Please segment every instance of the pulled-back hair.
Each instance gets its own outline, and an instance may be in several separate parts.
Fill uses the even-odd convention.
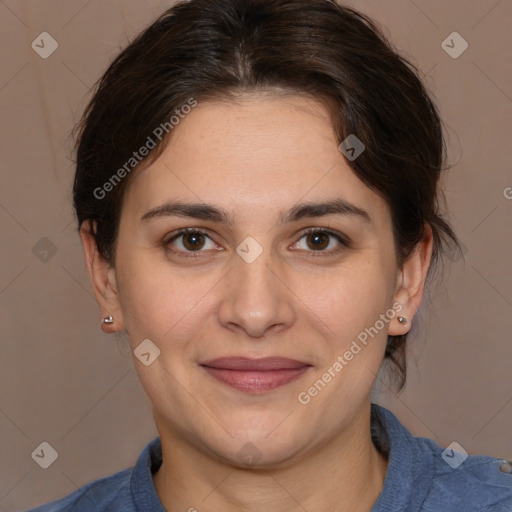
[[[143,161],[151,162],[160,154],[172,133],[170,118],[195,102],[219,99],[232,100],[241,95],[264,91],[304,95],[322,101],[328,110],[339,143],[353,133],[365,146],[365,150],[357,159],[347,162],[361,181],[385,200],[390,207],[398,266],[402,265],[422,238],[426,223],[431,226],[433,234],[432,272],[446,242],[458,240],[449,225],[441,216],[439,182],[445,151],[443,132],[437,110],[419,78],[416,68],[393,48],[377,26],[363,14],[330,0],[191,0],[171,7],[136,38],[112,63],[97,84],[95,92],[77,128],[76,169],[73,193],[79,229],[84,221],[96,221],[94,234],[99,253],[113,266],[124,190],[138,162],[132,160],[134,151],[148,145],[148,136],[155,143]],[[399,390],[404,386],[406,374],[406,335],[389,336],[385,356],[395,368]]]

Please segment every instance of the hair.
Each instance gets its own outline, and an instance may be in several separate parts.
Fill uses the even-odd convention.
[[[364,153],[348,163],[360,180],[386,201],[390,208],[397,261],[400,267],[423,237],[426,223],[433,229],[433,252],[429,276],[435,267],[445,246],[452,242],[459,247],[456,236],[441,212],[440,201],[443,197],[439,185],[446,149],[442,126],[437,110],[419,77],[418,70],[392,46],[374,22],[354,9],[339,5],[333,0],[190,0],[173,6],[134,39],[114,60],[96,84],[94,94],[76,127],[76,171],[73,190],[74,204],[79,230],[84,222],[90,222],[99,253],[113,266],[124,191],[131,178],[126,163],[135,168],[141,164],[133,159],[134,151],[148,144],[148,136],[155,145],[141,162],[148,164],[159,156],[172,134],[170,116],[196,101],[229,100],[259,92],[302,95],[321,101],[328,109],[334,132],[340,144],[349,135],[355,135],[365,146]],[[391,363],[398,392],[404,387],[406,379],[406,335],[389,336],[384,359]]]

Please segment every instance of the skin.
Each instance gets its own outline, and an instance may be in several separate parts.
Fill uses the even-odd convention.
[[[147,337],[160,349],[160,356],[148,367],[133,357],[140,380],[153,405],[156,424],[162,443],[163,463],[153,480],[165,510],[232,511],[370,511],[383,486],[388,461],[373,445],[370,435],[370,395],[383,359],[388,334],[405,334],[420,304],[432,249],[431,231],[427,225],[426,234],[402,269],[397,267],[389,206],[357,178],[340,152],[324,105],[312,99],[253,93],[235,101],[201,102],[174,130],[167,146],[157,161],[131,175],[122,208],[115,264],[110,267],[99,255],[87,223],[80,230],[88,267],[102,315],[113,315],[114,325],[102,325],[105,333],[127,329],[133,350]],[[271,391],[257,394],[238,391],[213,379],[199,364],[213,358],[232,355],[251,357],[283,356],[309,363],[311,367],[299,379]],[[402,326],[394,317],[306,406],[298,401],[298,394],[308,390],[348,348],[360,332],[373,324],[396,302],[409,322]],[[339,198],[368,212],[369,222],[356,215],[331,214],[279,224],[277,219],[297,203],[326,201]],[[188,217],[158,216],[142,222],[143,214],[169,200],[213,205],[226,210],[233,224]],[[236,253],[236,248],[247,236],[256,239],[264,252],[250,264]],[[189,235],[165,244],[177,230],[188,227],[206,231],[198,258]],[[348,248],[331,236],[317,241],[303,232],[310,227],[338,232],[351,240]],[[246,465],[237,455],[248,442],[257,447],[258,458]]]

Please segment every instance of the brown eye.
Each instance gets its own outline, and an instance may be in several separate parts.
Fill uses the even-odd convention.
[[[330,235],[329,235],[324,232],[314,232],[308,234],[306,238],[309,247],[315,250],[322,250],[326,248],[329,244],[330,239]]]
[[[314,252],[327,255],[333,254],[350,247],[349,241],[343,234],[324,229],[313,228],[303,233],[301,239],[295,244],[298,248],[307,252]],[[301,242],[304,238],[305,244]]]
[[[216,245],[207,234],[201,231],[192,229],[182,229],[169,239],[163,242],[165,247],[168,247],[172,252],[187,255],[187,253],[198,253],[205,252],[206,249],[215,249]]]
[[[192,251],[200,249],[204,246],[205,239],[204,235],[200,233],[187,233],[182,235],[183,245],[186,249]]]

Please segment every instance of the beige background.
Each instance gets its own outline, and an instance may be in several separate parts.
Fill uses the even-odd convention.
[[[162,0],[32,0],[7,0],[0,2],[1,53],[0,90],[1,127],[0,250],[0,511],[18,511],[65,495],[88,482],[132,465],[144,445],[156,435],[149,404],[139,384],[126,343],[100,332],[98,309],[92,295],[72,214],[70,189],[73,175],[69,133],[88,96],[89,89],[122,46],[170,3]],[[445,446],[456,439],[468,452],[512,458],[512,389],[511,382],[512,340],[512,199],[512,173],[510,163],[510,128],[512,97],[510,57],[512,8],[511,0],[355,0],[349,3],[378,20],[397,47],[415,59],[437,99],[448,129],[452,169],[445,174],[450,217],[466,249],[465,261],[454,255],[446,268],[445,281],[431,292],[431,304],[422,307],[411,354],[408,387],[398,398],[382,389],[374,398],[391,409],[415,435],[430,437]],[[30,454],[45,440],[58,451],[58,459],[46,471],[35,463]],[[31,47],[31,42],[45,30],[59,43],[57,51],[44,60]],[[470,44],[468,50],[455,60],[440,45],[455,30]]]

